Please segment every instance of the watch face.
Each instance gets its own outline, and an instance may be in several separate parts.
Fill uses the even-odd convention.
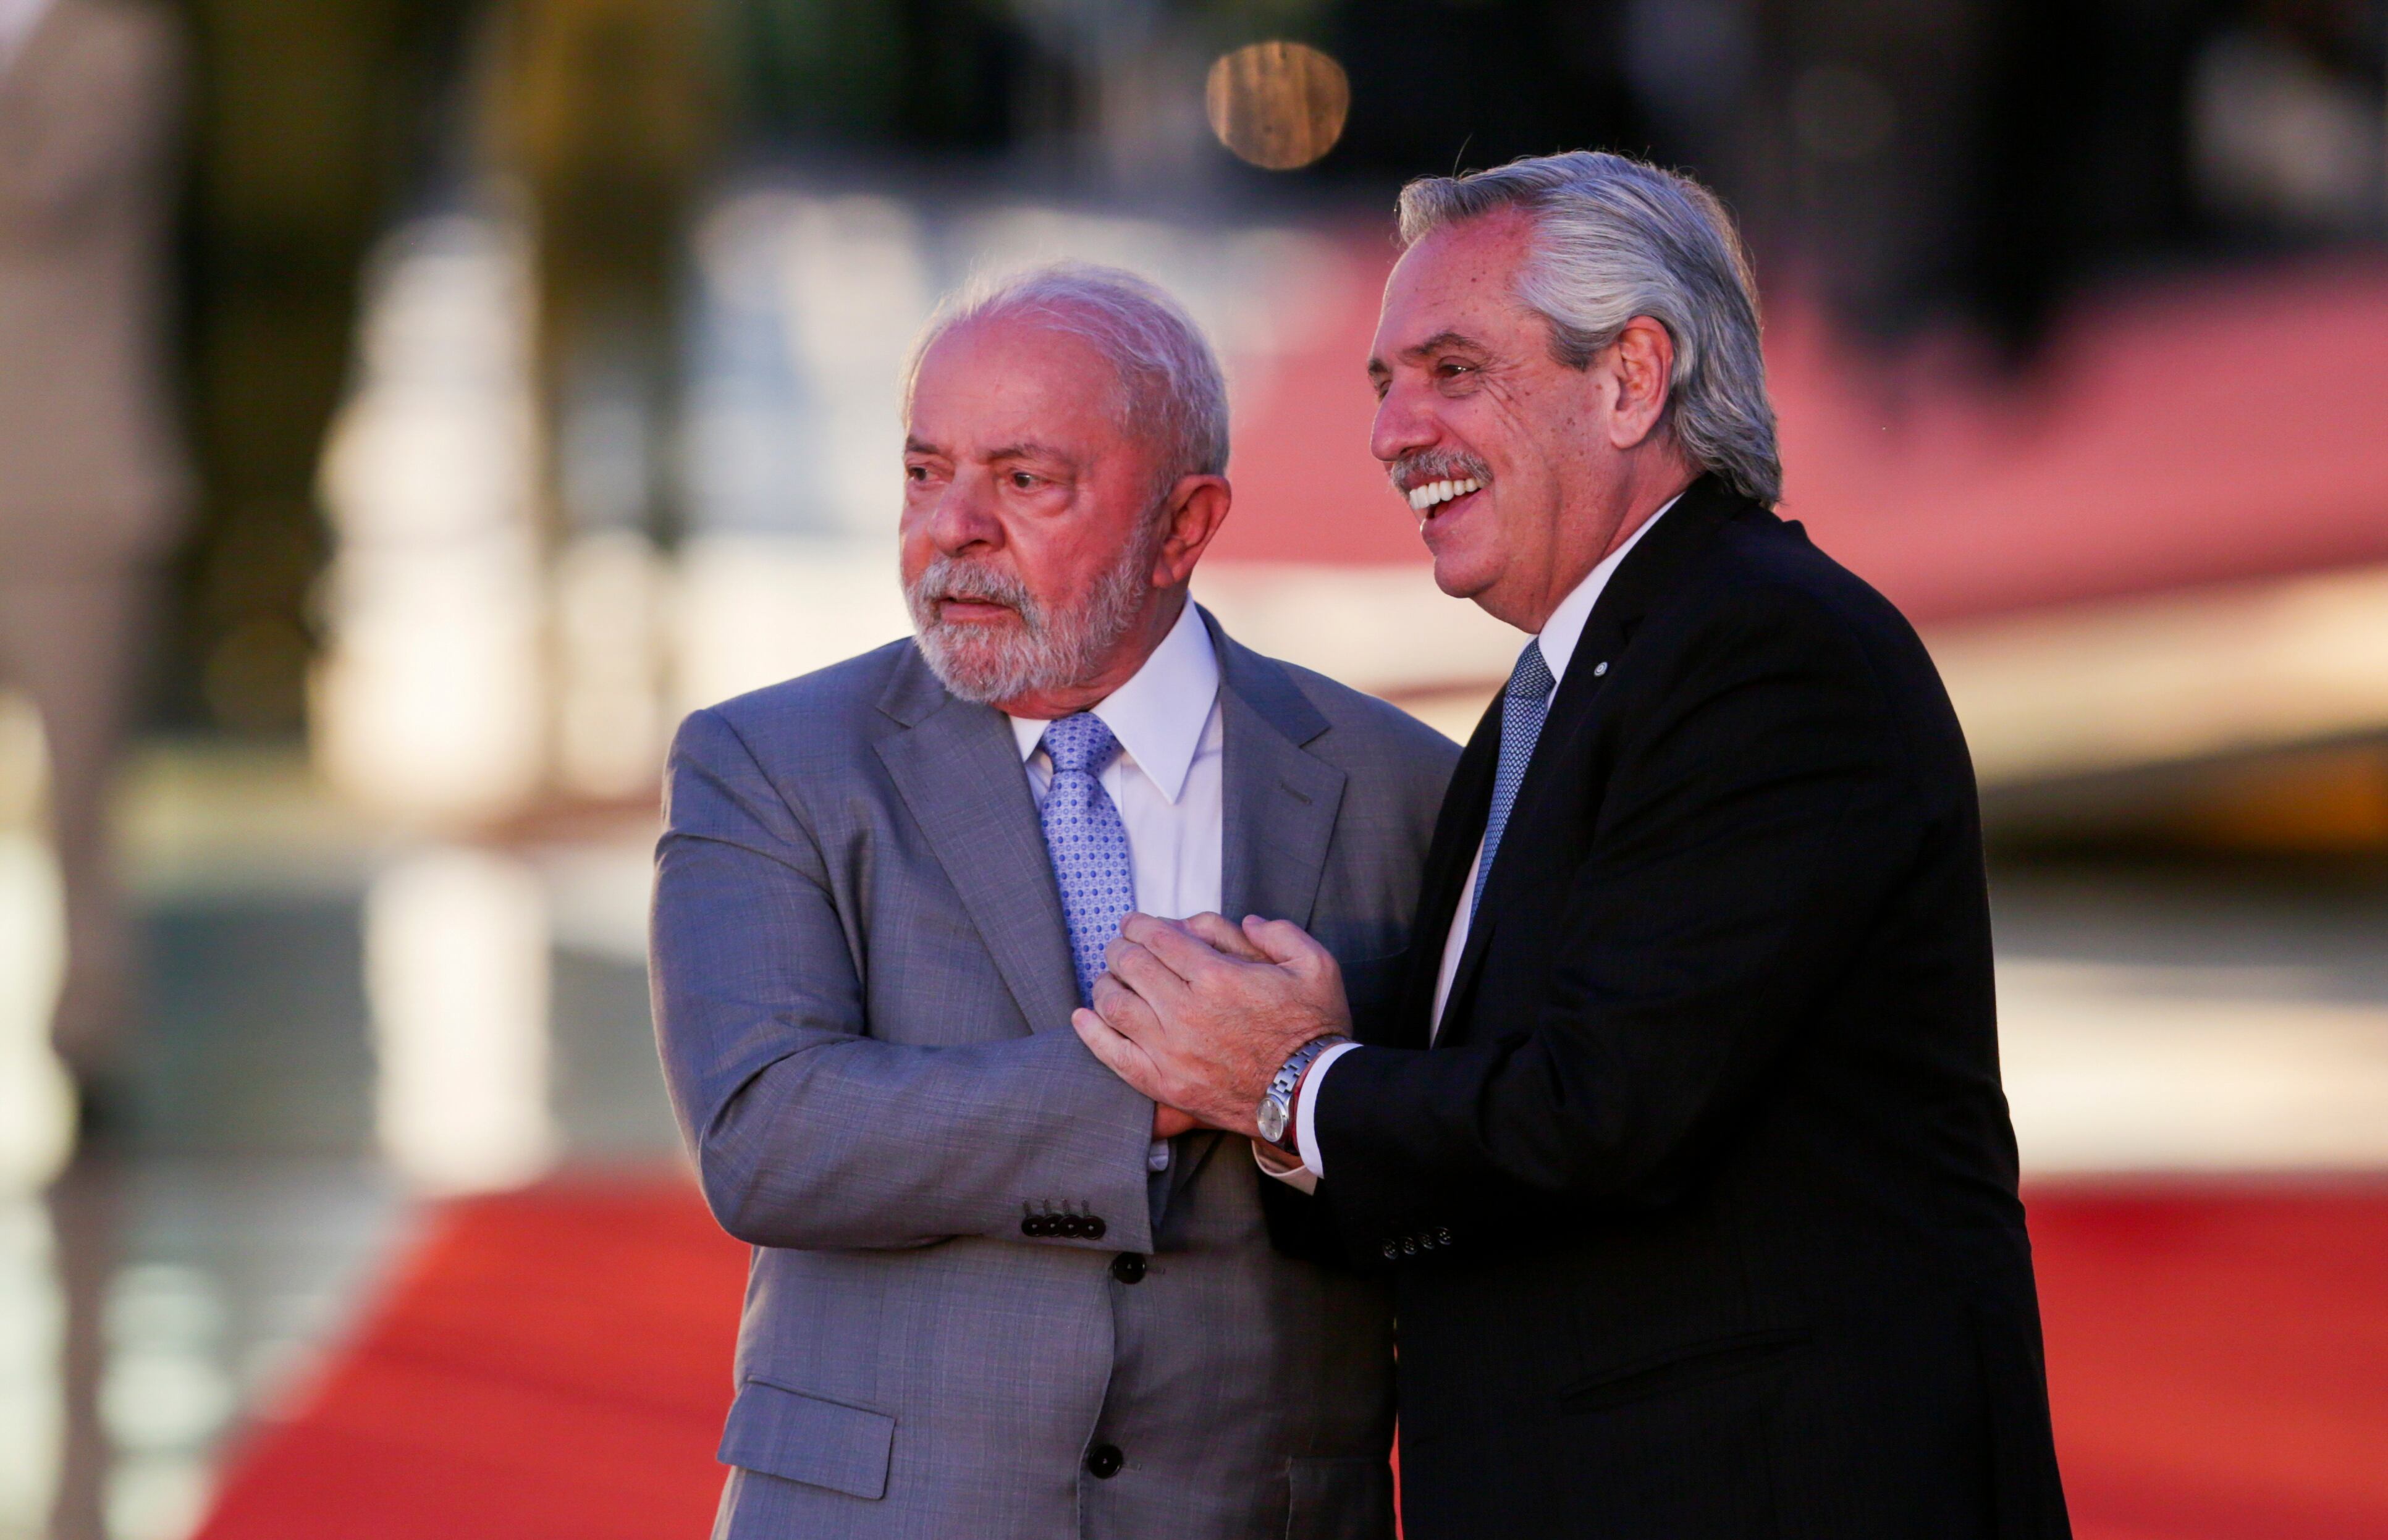
[[[1289,1120],[1288,1107],[1274,1096],[1263,1102],[1258,1113],[1257,1121],[1258,1130],[1264,1138],[1273,1143],[1281,1142]]]

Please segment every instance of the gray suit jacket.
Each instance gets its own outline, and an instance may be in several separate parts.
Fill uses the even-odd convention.
[[[655,1019],[669,1089],[715,1216],[755,1250],[721,1458],[730,1466],[717,1536],[1219,1537],[1391,1535],[1391,1319],[1379,1285],[1274,1250],[1259,1176],[1244,1141],[1209,1133],[1181,1138],[1165,1176],[1146,1171],[1151,1105],[1092,1059],[1068,1024],[1076,998],[1063,918],[1028,783],[1005,718],[949,696],[907,641],[692,715],[672,752],[652,937]],[[1384,703],[1233,644],[1210,622],[1223,675],[1226,907],[1302,922],[1337,954],[1360,1002],[1392,985],[1430,833],[1455,748]],[[1108,1444],[1125,1458],[1108,1479],[1089,1472],[1089,1453]],[[1272,1210],[1312,1201],[1269,1182]]]
[[[182,83],[182,33],[174,12],[156,0],[56,0],[0,79],[0,573],[102,569],[158,558],[180,528],[189,475],[169,405],[161,355],[160,306],[171,152]]]

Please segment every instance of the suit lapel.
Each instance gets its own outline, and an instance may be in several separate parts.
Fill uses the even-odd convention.
[[[1620,655],[1643,616],[1668,589],[1682,568],[1733,515],[1748,506],[1710,475],[1705,474],[1694,482],[1620,565],[1594,605],[1570,659],[1511,811],[1504,841],[1534,826],[1542,802],[1553,794],[1554,764],[1569,758],[1569,745],[1589,726],[1610,664]],[[1464,1001],[1470,993],[1515,881],[1518,862],[1495,856],[1444,1009],[1455,1028],[1465,1023]],[[1492,760],[1498,761],[1498,702],[1489,717]],[[1490,787],[1473,825],[1479,840],[1489,816]]]
[[[1425,1048],[1432,1037],[1433,1000],[1444,943],[1465,890],[1467,877],[1486,827],[1498,762],[1502,699],[1497,694],[1479,723],[1456,765],[1429,844],[1399,1005],[1394,1015],[1392,1046]]]
[[[1222,902],[1230,919],[1252,914],[1309,927],[1346,780],[1343,771],[1304,751],[1302,747],[1329,726],[1280,665],[1230,640],[1207,612],[1202,612],[1221,668],[1224,807]]]
[[[1252,913],[1309,927],[1346,781],[1344,772],[1303,751],[1329,725],[1302,693],[1281,665],[1232,641],[1207,611],[1200,611],[1219,664],[1223,743],[1222,909],[1231,920]],[[1213,1161],[1223,1143],[1243,1144],[1221,1134],[1199,1131],[1176,1141],[1175,1158],[1157,1195],[1156,1218]],[[1254,1170],[1253,1180],[1269,1181]]]
[[[1001,713],[950,697],[914,650],[905,651],[880,705],[903,729],[880,738],[876,749],[914,819],[925,834],[1032,1032],[1066,1029],[1079,998],[1066,926],[1034,800],[1010,728]]]

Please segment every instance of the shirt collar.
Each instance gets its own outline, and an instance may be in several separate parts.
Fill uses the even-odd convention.
[[[1597,599],[1627,555],[1680,498],[1680,492],[1646,519],[1622,545],[1604,558],[1554,610],[1537,638],[1554,681],[1562,680]]]
[[[1199,747],[1219,688],[1220,671],[1211,637],[1193,603],[1188,601],[1175,625],[1134,675],[1092,710],[1118,739],[1126,754],[1173,805],[1180,796]],[[1014,716],[1010,719],[1023,763],[1035,756],[1048,721]]]

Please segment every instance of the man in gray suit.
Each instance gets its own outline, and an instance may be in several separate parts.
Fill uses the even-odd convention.
[[[104,828],[108,776],[127,726],[140,656],[159,595],[159,568],[180,527],[188,495],[188,472],[166,398],[159,319],[170,154],[181,85],[181,32],[171,10],[146,0],[0,0],[0,688],[21,688],[41,713],[49,748],[52,816],[69,905],[68,978],[55,1016],[57,1045],[89,1096],[121,1075],[130,949]]]
[[[1036,271],[951,306],[926,332],[908,391],[902,570],[918,637],[692,715],[672,751],[654,921],[654,1000],[667,1082],[716,1217],[755,1248],[722,1459],[730,1466],[718,1536],[1390,1536],[1391,1317],[1378,1286],[1286,1254],[1305,1249],[1308,1196],[1260,1177],[1250,1145],[1148,1101],[1096,1062],[1069,1026],[1129,910],[1283,915],[1318,935],[1363,1001],[1391,984],[1454,746],[1389,706],[1238,646],[1187,598],[1189,576],[1229,508],[1225,389],[1208,344],[1172,301],[1131,274],[1071,266]]]

